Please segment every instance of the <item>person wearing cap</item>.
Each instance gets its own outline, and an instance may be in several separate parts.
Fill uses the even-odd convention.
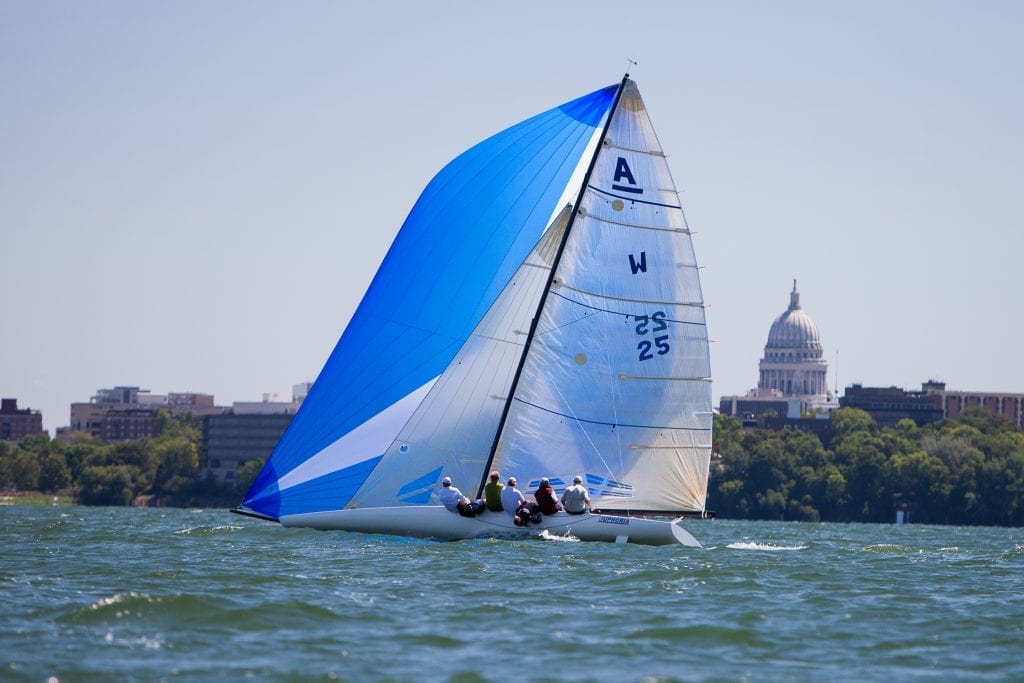
[[[484,487],[484,498],[488,510],[498,512],[503,510],[503,505],[501,496],[504,485],[500,483],[500,473],[496,470],[490,473],[489,477],[489,481]]]
[[[442,479],[442,488],[438,495],[439,499],[446,509],[464,516],[473,517],[483,511],[485,505],[482,500],[472,501],[467,497],[457,488],[452,485],[452,481],[450,477],[446,476]]]
[[[560,506],[555,497],[553,488],[550,485],[548,478],[542,477],[534,495],[535,499],[541,511],[544,515],[552,515],[556,513],[560,510]]]
[[[582,514],[588,510],[593,512],[593,507],[586,488],[582,484],[582,477],[577,475],[573,479],[573,485],[566,488],[561,498],[561,503],[564,510],[569,514]]]

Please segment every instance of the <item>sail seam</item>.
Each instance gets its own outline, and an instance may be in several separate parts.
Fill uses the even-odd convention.
[[[541,406],[518,397],[513,397],[513,401],[527,405],[550,414],[557,415],[578,422],[597,425],[642,429],[661,429],[677,431],[707,431],[708,427],[678,427],[663,425],[628,424],[596,420],[585,419]]]

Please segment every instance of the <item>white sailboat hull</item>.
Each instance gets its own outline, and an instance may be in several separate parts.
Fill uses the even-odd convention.
[[[284,526],[404,536],[442,540],[461,540],[482,538],[523,539],[545,534],[587,541],[657,545],[679,544],[690,547],[702,547],[700,543],[680,525],[680,519],[670,521],[600,514],[571,515],[563,512],[543,517],[542,523],[521,527],[515,526],[511,516],[503,512],[486,512],[474,518],[463,517],[440,506],[401,506],[393,507],[349,509],[283,516],[279,521]]]

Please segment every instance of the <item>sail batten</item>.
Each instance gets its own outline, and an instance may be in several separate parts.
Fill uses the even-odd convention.
[[[563,283],[558,283],[559,290],[567,290],[596,299],[634,303],[650,304],[688,308],[705,309],[703,302],[685,301],[671,301],[651,299],[642,299],[611,295],[570,286]],[[572,301],[578,305],[613,314],[630,315],[623,311],[615,311],[588,304],[581,300],[574,300],[552,289],[552,294],[560,296],[568,301]],[[697,324],[704,325],[703,321],[699,322],[692,322],[679,319],[666,318],[668,322],[687,324]]]

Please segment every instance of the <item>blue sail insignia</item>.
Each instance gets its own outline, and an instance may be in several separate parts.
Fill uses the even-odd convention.
[[[403,502],[409,504],[424,504],[428,502],[432,490],[439,482],[443,468],[439,467],[405,484],[397,491],[396,497]]]

